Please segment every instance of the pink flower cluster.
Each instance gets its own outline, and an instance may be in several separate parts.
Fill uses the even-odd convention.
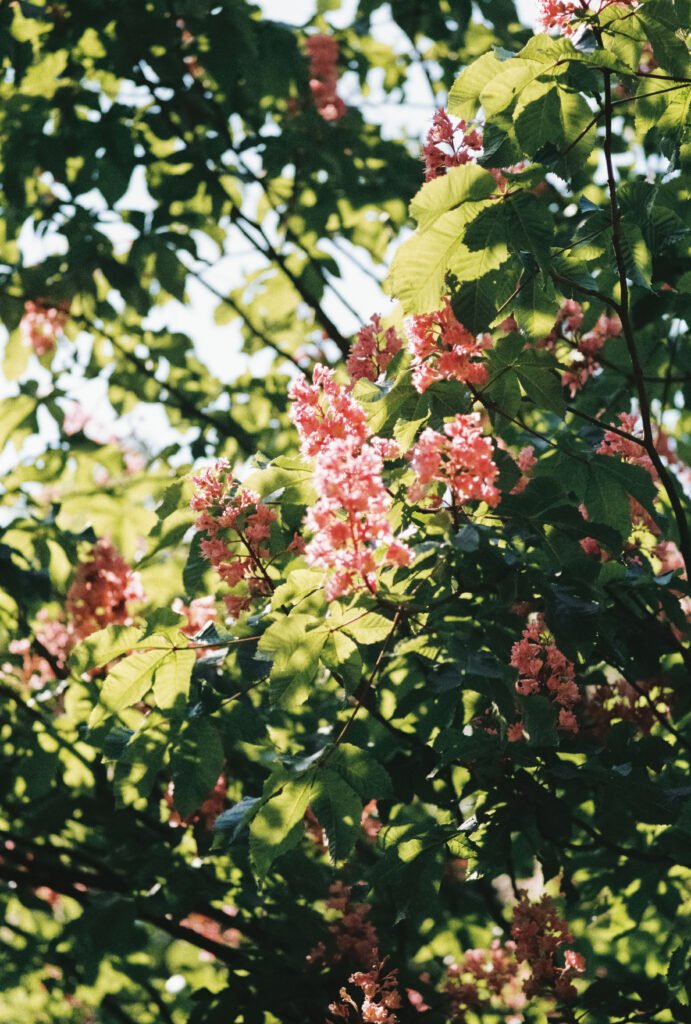
[[[516,460],[517,466],[521,472],[521,476],[518,481],[512,489],[510,494],[518,494],[524,491],[530,480],[530,475],[533,468],[537,462],[534,452],[534,446],[528,445],[521,449]]]
[[[573,939],[566,923],[558,914],[552,899],[545,894],[538,902],[530,903],[525,892],[521,890],[519,901],[514,908],[511,931],[512,939],[502,944],[496,939],[489,949],[473,949],[466,951],[460,963],[449,966],[443,991],[449,1001],[452,1024],[465,1024],[469,1011],[478,1016],[507,1012],[502,1018],[505,1024],[521,1024],[525,1019],[522,1011],[534,996],[569,1002],[577,995],[571,980],[585,970],[585,959],[573,950],[565,950],[563,967],[557,965],[554,958],[562,946],[572,943]]]
[[[185,623],[181,631],[191,639],[217,618],[216,604],[213,594],[191,600],[188,606],[179,597],[172,602],[172,610],[185,617]]]
[[[20,325],[20,331],[22,339],[26,345],[32,347],[35,353],[39,357],[52,351],[56,346],[57,336],[64,326],[67,320],[67,311],[63,308],[54,305],[50,306],[37,301],[26,301]]]
[[[482,352],[491,346],[491,336],[487,334],[476,337],[463,326],[454,315],[450,301],[447,296],[441,309],[431,314],[424,314],[407,318],[405,324],[410,349],[414,357],[412,365],[413,383],[417,391],[423,393],[435,380],[454,380],[480,387],[487,380],[487,370],[482,360]]]
[[[313,382],[311,386],[303,375],[298,378],[291,384],[288,394],[292,402],[290,415],[300,437],[302,455],[307,458],[314,457],[335,440],[351,438],[358,444],[364,444],[370,435],[364,410],[345,387],[335,381],[333,371],[318,363],[313,372]]]
[[[619,457],[628,463],[642,467],[650,474],[652,478],[656,480],[656,471],[651,460],[644,447],[638,441],[629,439],[613,431],[606,431],[602,441],[597,450],[597,454]],[[622,413],[618,415],[620,429],[633,436],[637,437],[638,418],[635,414]]]
[[[28,638],[12,641],[9,646],[10,653],[22,656],[21,678],[24,684],[34,689],[40,689],[65,673],[69,654],[78,642],[107,625],[130,625],[135,614],[131,604],[144,600],[144,595],[139,574],[133,571],[110,541],[101,538],[93,547],[87,559],[79,564],[66,596],[66,619],[62,616],[51,618],[44,608],[38,613],[35,634],[37,651]],[[12,666],[6,663],[0,670],[0,675],[12,673]]]
[[[66,608],[76,640],[80,640],[108,625],[130,625],[134,619],[131,604],[144,600],[144,595],[139,574],[133,571],[111,542],[100,538],[92,548],[89,558],[78,566],[74,580],[67,593]]]
[[[518,972],[519,968],[515,956],[515,943],[510,941],[504,944],[495,939],[489,949],[471,949],[466,951],[460,963],[449,965],[443,991],[448,1000],[451,1024],[465,1024],[467,1014],[470,1010],[475,1014],[507,1009],[511,1011],[504,1024],[520,1024],[524,1019],[520,1011],[527,1001]]]
[[[199,515],[194,526],[205,535],[200,545],[203,556],[209,561],[224,583],[233,589],[244,583],[243,592],[225,595],[224,600],[229,615],[235,619],[250,606],[253,599],[271,593],[272,585],[265,564],[271,553],[265,543],[270,539],[271,526],[277,517],[275,510],[262,503],[257,493],[241,487],[233,480],[227,459],[221,459],[193,478],[196,489],[190,504]]]
[[[579,333],[584,317],[582,306],[574,300],[566,300],[558,312],[555,324],[550,334],[539,342],[539,346],[553,352],[561,338],[571,344],[570,364],[562,375],[562,382],[573,397],[600,368],[598,356],[606,341],[621,334],[622,325],[618,316],[601,315],[592,329],[584,334]]]
[[[385,973],[385,961],[378,961],[369,970],[354,972],[348,979],[351,985],[358,987],[362,993],[360,1006],[344,986],[340,990],[340,1002],[330,1004],[329,1011],[333,1017],[339,1020],[351,1021],[355,1024],[364,1024],[369,1021],[375,1024],[397,1024],[399,1017],[391,1011],[400,1008],[402,1004],[401,996],[398,989],[398,971],[394,969]]]
[[[639,466],[649,473],[653,480],[657,482],[657,472],[650,457],[643,446],[635,440],[625,437],[613,431],[606,431],[602,441],[597,449],[597,454],[617,457],[630,464]],[[630,504],[631,518],[633,525],[642,527],[647,529],[655,535],[659,535],[659,528],[645,508],[631,495],[629,499]],[[640,436],[638,429],[638,418],[635,414],[621,413],[618,416],[620,429],[634,437]]]
[[[336,382],[332,371],[320,365],[315,367],[312,386],[302,377],[292,384],[289,394],[293,401],[291,415],[300,436],[302,454],[307,457],[317,456],[313,481],[318,496],[317,503],[308,511],[306,524],[316,534],[304,549],[308,562],[319,567],[335,570],[326,585],[327,600],[333,600],[352,591],[360,578],[371,592],[377,588],[377,572],[382,563],[377,559],[378,552],[385,546],[383,562],[400,566],[409,564],[412,558],[410,548],[395,539],[387,516],[392,502],[382,480],[383,459],[398,456],[398,447],[395,442],[370,437],[364,411],[345,388]]]
[[[574,666],[557,647],[540,614],[534,614],[523,631],[521,639],[512,646],[510,665],[518,670],[519,677],[516,683],[516,691],[521,695],[543,694],[549,697],[559,709],[558,728],[574,734],[578,732],[578,724],[573,709],[582,699],[576,682]],[[516,734],[509,739],[519,738]]]
[[[363,378],[374,382],[385,371],[396,354],[401,349],[403,342],[395,328],[390,327],[384,331],[381,326],[381,317],[375,313],[371,318],[370,323],[362,327],[358,333],[357,338],[350,351],[347,362],[347,370],[353,382]]]
[[[526,891],[521,891],[519,903],[514,907],[511,934],[515,944],[515,954],[517,961],[529,964],[531,975],[524,985],[526,997],[553,992],[555,997],[562,1001],[572,1001],[577,994],[571,980],[585,970],[585,958],[573,950],[565,950],[565,967],[557,967],[555,957],[560,948],[573,942],[573,937],[565,920],[559,916],[552,897],[545,895],[536,903],[530,903]]]
[[[499,503],[501,495],[495,484],[499,471],[493,460],[493,449],[491,439],[482,435],[481,418],[478,413],[456,414],[454,420],[445,424],[443,434],[430,428],[425,428],[410,454],[410,461],[418,479],[408,491],[411,501],[418,501],[425,496],[427,489],[435,483],[441,483],[450,489],[453,503],[462,504],[471,501],[483,501],[493,508]]]
[[[445,173],[448,168],[459,166],[476,161],[483,151],[483,133],[477,128],[470,128],[463,119],[454,124],[445,109],[441,108],[434,113],[431,127],[427,135],[422,154],[425,166],[425,181],[429,181]]]
[[[546,31],[555,30],[568,36],[574,33],[577,27],[577,19],[589,15],[599,14],[609,6],[637,6],[637,0],[596,0],[594,5],[588,0],[539,0],[540,7],[539,22]]]
[[[338,95],[336,89],[338,78],[337,64],[339,55],[339,45],[332,37],[324,34],[315,34],[307,37],[304,44],[310,63],[309,67],[310,89],[313,101],[318,112],[325,121],[339,121],[348,111],[345,104]]]
[[[672,691],[658,679],[639,681],[635,687],[621,677],[611,685],[598,686],[587,698],[586,713],[594,735],[602,740],[606,738],[613,722],[619,721],[627,722],[644,735],[649,735],[658,716],[668,714]]]
[[[335,571],[326,584],[326,599],[333,600],[352,591],[359,577],[372,592],[376,591],[378,563],[375,557],[376,551],[386,544],[384,562],[400,566],[409,564],[412,557],[410,548],[395,539],[388,517],[391,501],[382,480],[383,458],[371,443],[360,445],[352,438],[335,440],[317,456],[313,481],[319,497],[315,505],[307,512],[306,525],[316,534],[306,547],[306,557],[310,564]]]
[[[379,960],[379,940],[375,927],[369,919],[371,905],[366,903],[356,903],[351,900],[351,888],[337,880],[330,886],[327,907],[338,912],[339,916],[328,925],[330,936],[328,946],[321,941],[310,953],[307,960],[311,963],[326,963],[333,967],[343,962],[351,967],[369,968]]]

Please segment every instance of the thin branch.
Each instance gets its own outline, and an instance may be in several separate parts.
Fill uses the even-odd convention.
[[[604,152],[612,222],[612,239],[620,290],[620,301],[617,310],[622,323],[622,328],[632,366],[635,385],[640,409],[645,447],[671,504],[679,535],[679,545],[686,568],[687,575],[691,577],[691,534],[686,514],[673,478],[658,453],[653,432],[650,404],[642,366],[636,344],[630,313],[630,301],[627,272],[622,236],[622,220],[617,194],[616,178],[612,154],[613,147],[611,70],[604,70],[605,120]]]

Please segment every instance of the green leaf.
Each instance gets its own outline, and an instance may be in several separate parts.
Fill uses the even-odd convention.
[[[216,818],[213,828],[217,838],[213,846],[229,847],[237,840],[248,824],[261,801],[260,798],[246,796],[232,807],[224,811]]]
[[[311,802],[312,809],[326,833],[328,841],[329,855],[333,863],[337,863],[347,858],[352,850],[359,831],[361,814],[363,805],[362,800],[340,775],[329,767],[321,770],[318,775],[316,792]]]
[[[163,661],[156,670],[153,689],[155,702],[160,709],[172,709],[177,705],[186,703],[189,692],[192,671],[196,662],[196,652],[192,649],[172,651]]]
[[[37,400],[29,395],[20,394],[0,401],[0,454],[4,448],[8,440],[29,418],[33,416],[37,407]]]
[[[555,144],[560,141],[560,103],[557,85],[552,81],[534,80],[522,91],[514,113],[514,125],[516,136],[526,155],[533,156],[548,143]]]
[[[357,615],[357,610],[353,608],[341,626],[345,631],[349,635],[359,644],[371,644],[383,642],[390,635],[392,628],[392,622],[381,614],[372,612]]]
[[[529,349],[522,353],[515,365],[515,370],[519,380],[529,398],[533,401],[538,408],[545,409],[563,415],[565,407],[561,382],[554,369],[554,358],[547,352],[537,349]]]
[[[69,667],[73,674],[79,676],[91,669],[97,668],[109,663],[134,648],[144,635],[144,631],[138,627],[111,625],[92,634],[80,642],[72,651],[69,660]]]
[[[514,416],[520,407],[521,399],[521,390],[514,367],[524,347],[524,339],[517,335],[512,335],[497,342],[493,349],[488,352],[487,357],[489,372],[489,381],[482,390],[498,407],[502,412],[509,416]]]
[[[529,192],[521,191],[507,197],[503,204],[506,220],[507,242],[514,251],[531,253],[540,265],[549,262],[551,245],[554,241],[555,227],[552,216],[545,203]]]
[[[516,99],[534,79],[545,73],[545,65],[534,60],[525,60],[518,56],[503,63],[498,73],[491,78],[483,89],[480,98],[483,109],[488,120],[492,120],[512,105]]]
[[[304,613],[281,618],[266,630],[259,644],[259,650],[272,656],[273,662],[270,679],[270,691],[272,703],[290,710],[295,710],[309,698],[319,666],[320,656],[329,634],[327,629],[319,619]]]
[[[225,760],[222,743],[218,731],[212,722],[205,718],[197,717],[184,723],[171,756],[172,777],[174,785],[174,805],[184,819],[196,811],[213,790],[223,769]]]
[[[328,763],[330,768],[339,773],[353,790],[361,797],[363,802],[376,798],[385,798],[390,796],[392,791],[391,779],[388,772],[374,757],[371,752],[347,743],[341,743],[330,757]]]
[[[444,174],[424,184],[410,204],[410,214],[416,221],[420,230],[427,230],[439,216],[469,200],[479,200],[489,197],[496,189],[495,179],[487,170],[475,164],[469,163],[459,167],[452,167]]]
[[[389,276],[385,282],[388,293],[399,300],[406,313],[419,314],[433,311],[439,308],[445,279],[450,259],[458,247],[469,216],[465,206],[439,216],[425,232],[418,232],[399,247],[394,258]]]
[[[472,333],[477,334],[487,329],[495,317],[502,300],[497,288],[495,272],[492,272],[476,280],[463,283],[453,295],[452,302],[454,312],[459,321]]]
[[[201,543],[204,537],[198,532],[194,534],[190,545],[187,559],[182,576],[186,594],[190,598],[194,597],[199,591],[204,574],[210,565],[201,553]]]
[[[668,71],[677,76],[688,77],[691,73],[691,64],[687,47],[683,41],[676,36],[674,29],[662,23],[660,15],[668,12],[669,19],[674,19],[673,8],[667,4],[663,4],[659,2],[649,9],[649,4],[644,5],[637,14],[651,43],[656,61],[660,68]],[[686,24],[683,28],[688,31],[690,25]]]
[[[539,273],[534,273],[523,283],[516,297],[513,309],[513,313],[519,326],[531,339],[536,341],[544,338],[550,333],[554,326],[559,303],[555,289],[549,277]]]
[[[116,763],[113,779],[116,803],[118,807],[132,806],[144,807],[158,775],[162,767],[169,739],[170,722],[152,710],[147,716],[142,726],[132,737],[122,751]]]
[[[547,697],[538,694],[534,694],[520,699],[524,729],[527,735],[529,745],[535,747],[558,746],[558,736],[556,727],[557,711],[554,705]]]
[[[584,501],[590,521],[602,523],[615,529],[623,539],[630,533],[631,519],[629,497],[625,488],[605,462],[608,456],[596,457],[588,465],[588,476]]]
[[[485,54],[467,66],[456,79],[449,92],[447,106],[448,112],[457,117],[469,120],[475,117],[479,104],[479,97],[483,90],[502,68],[502,63],[493,52]]]
[[[304,833],[303,818],[315,792],[316,769],[311,769],[302,776],[292,779],[283,775],[273,776],[268,780],[264,791],[265,801],[250,824],[250,845],[251,857],[255,873],[259,881],[264,881],[275,859],[298,844]]]
[[[148,639],[154,649],[138,651],[120,661],[106,678],[99,699],[99,703],[93,710],[89,720],[89,727],[93,728],[106,718],[140,701],[151,688],[154,673],[159,666],[169,655],[171,644],[165,638],[154,635]]]

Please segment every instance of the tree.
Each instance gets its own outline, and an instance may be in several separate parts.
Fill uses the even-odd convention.
[[[240,0],[106,4],[3,6],[3,225],[0,314],[6,327],[5,467],[0,608],[3,757],[0,852],[3,1019],[10,1021],[267,1022],[690,1021],[689,858],[689,463],[688,243],[688,3],[681,0],[542,0],[536,31],[520,23],[512,2],[359,4],[350,25],[335,30],[328,2],[300,29],[270,19]],[[360,89],[393,111],[414,67],[427,78],[431,125],[420,160],[411,141],[365,119]],[[202,293],[213,295],[216,322],[242,343],[230,360],[179,329],[188,305],[203,311]],[[95,388],[113,429],[73,402],[74,389]],[[358,310],[348,289],[369,276],[380,309]],[[391,314],[375,287],[386,269]]]

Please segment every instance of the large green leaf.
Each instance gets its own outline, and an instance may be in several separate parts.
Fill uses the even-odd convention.
[[[273,661],[270,680],[272,701],[282,707],[294,710],[309,698],[319,666],[320,655],[330,633],[318,619],[306,614],[295,614],[280,619],[267,629],[259,644],[259,650],[271,656]]]
[[[303,820],[305,813],[315,794],[316,776],[317,770],[313,768],[300,777],[292,778],[283,775],[273,776],[268,780],[264,793],[265,801],[254,817],[250,826],[250,849],[255,874],[260,881],[265,879],[274,861],[280,856],[297,845],[304,832]]]

